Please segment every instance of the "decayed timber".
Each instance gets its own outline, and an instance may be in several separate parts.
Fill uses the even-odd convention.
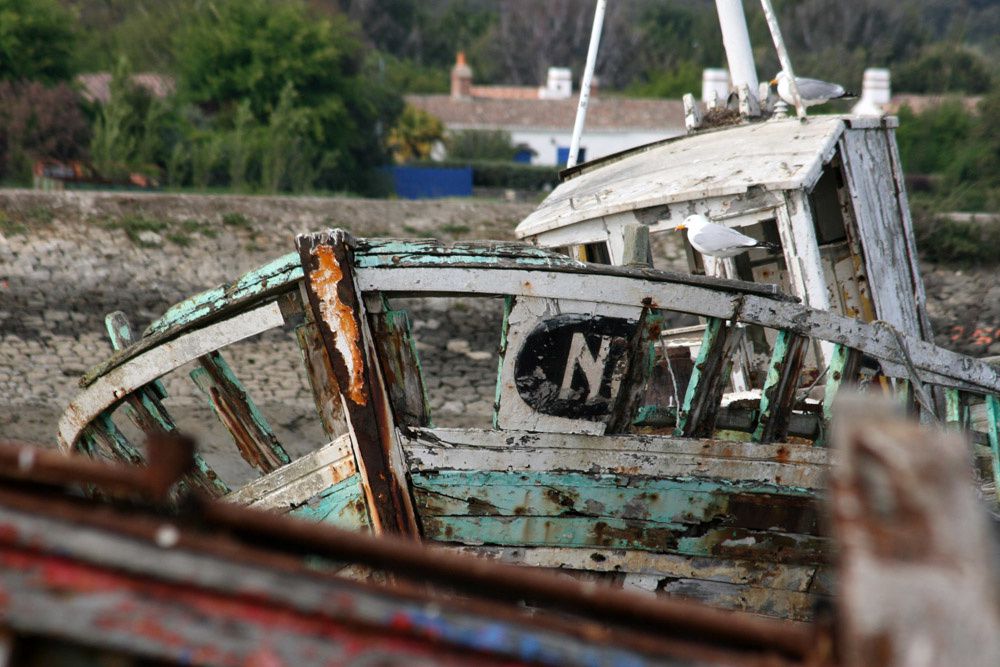
[[[993,666],[1000,663],[1000,584],[995,566],[997,554],[989,526],[972,487],[965,443],[960,435],[893,417],[893,405],[866,397],[840,402],[832,440],[842,460],[831,479],[834,501],[831,507],[833,529],[839,543],[839,618],[842,655],[846,667],[877,665],[934,665]]]
[[[334,371],[351,425],[351,436],[356,448],[356,455],[375,530],[413,536],[418,536],[416,520],[403,473],[402,460],[386,390],[377,366],[371,363],[374,355],[363,302],[355,284],[352,251],[353,239],[343,231],[326,234],[300,235],[297,242],[306,279],[304,283],[312,311]]]

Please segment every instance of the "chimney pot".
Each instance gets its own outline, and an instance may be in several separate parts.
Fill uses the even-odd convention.
[[[467,63],[464,51],[459,51],[456,55],[456,61],[451,73],[451,97],[457,99],[470,98],[473,78],[473,73],[471,68]]]

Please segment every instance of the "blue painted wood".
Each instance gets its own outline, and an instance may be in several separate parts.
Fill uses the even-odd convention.
[[[358,529],[370,527],[370,522],[360,476],[355,473],[322,492],[305,504],[292,510],[290,514],[310,520],[327,523],[346,529]]]

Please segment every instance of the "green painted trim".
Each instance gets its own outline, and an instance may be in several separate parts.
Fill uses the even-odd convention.
[[[828,424],[833,415],[832,406],[842,386],[854,382],[857,378],[845,378],[845,371],[850,363],[853,349],[841,344],[836,344],[833,349],[825,386],[823,409],[824,419]]]
[[[1000,399],[996,396],[991,394],[986,396],[986,412],[988,424],[988,438],[992,455],[992,464],[993,478],[997,499],[1000,500]]]
[[[221,310],[235,302],[263,295],[302,279],[303,273],[298,254],[293,252],[272,261],[239,277],[234,281],[206,291],[188,298],[171,307],[145,330],[144,337],[188,324],[200,318]]]
[[[782,406],[775,406],[771,399],[771,395],[776,387],[780,384],[784,367],[789,360],[790,354],[794,349],[793,343],[798,335],[785,330],[780,330],[776,339],[762,391],[760,405],[757,418],[757,423],[752,435],[752,441],[757,442],[763,441],[768,421],[774,416],[773,411]]]
[[[304,519],[331,524],[346,529],[361,529],[371,526],[367,505],[361,483],[360,475],[355,473],[321,492],[304,504],[291,510],[290,514]]]
[[[281,464],[287,464],[292,460],[278,441],[268,421],[260,411],[244,387],[235,375],[221,354],[216,351],[206,355],[202,359],[214,365],[220,373],[233,387],[246,404],[249,413],[254,424],[265,437],[266,444]],[[191,371],[189,375],[209,400],[209,404],[218,417],[218,414],[211,400],[210,388],[215,385],[214,379],[206,369],[199,367]]]
[[[683,436],[689,426],[690,412],[704,382],[708,379],[702,371],[703,367],[709,356],[718,344],[725,329],[725,321],[720,318],[707,318],[707,324],[685,395],[682,407],[678,415],[677,424],[674,430],[674,436]]]
[[[122,461],[133,464],[139,464],[144,462],[144,458],[117,426],[112,419],[110,411],[105,411],[98,416],[88,427],[103,433],[107,438],[114,454]]]
[[[948,427],[964,431],[969,423],[969,409],[963,394],[959,389],[951,388],[945,388],[945,422]]]

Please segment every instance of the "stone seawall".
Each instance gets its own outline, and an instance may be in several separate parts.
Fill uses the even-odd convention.
[[[140,331],[174,302],[225,281],[292,250],[295,233],[341,226],[360,236],[436,237],[442,239],[512,239],[514,225],[532,210],[532,205],[469,200],[419,202],[321,198],[0,191],[0,435],[52,442],[56,419],[76,391],[79,374],[112,352],[102,325],[105,313],[122,309]],[[497,300],[418,300],[407,301],[436,424],[452,426],[488,425],[494,390],[502,304]],[[288,332],[272,332],[234,346],[225,353],[250,393],[292,450],[296,441],[311,447],[319,436],[294,337]],[[924,265],[930,311],[939,344],[973,354],[1000,354],[1000,288],[991,269],[961,271]],[[227,441],[206,410],[204,399],[183,372],[167,379],[168,405],[182,425],[217,443]],[[683,270],[685,259],[670,235],[657,244],[657,266]]]

